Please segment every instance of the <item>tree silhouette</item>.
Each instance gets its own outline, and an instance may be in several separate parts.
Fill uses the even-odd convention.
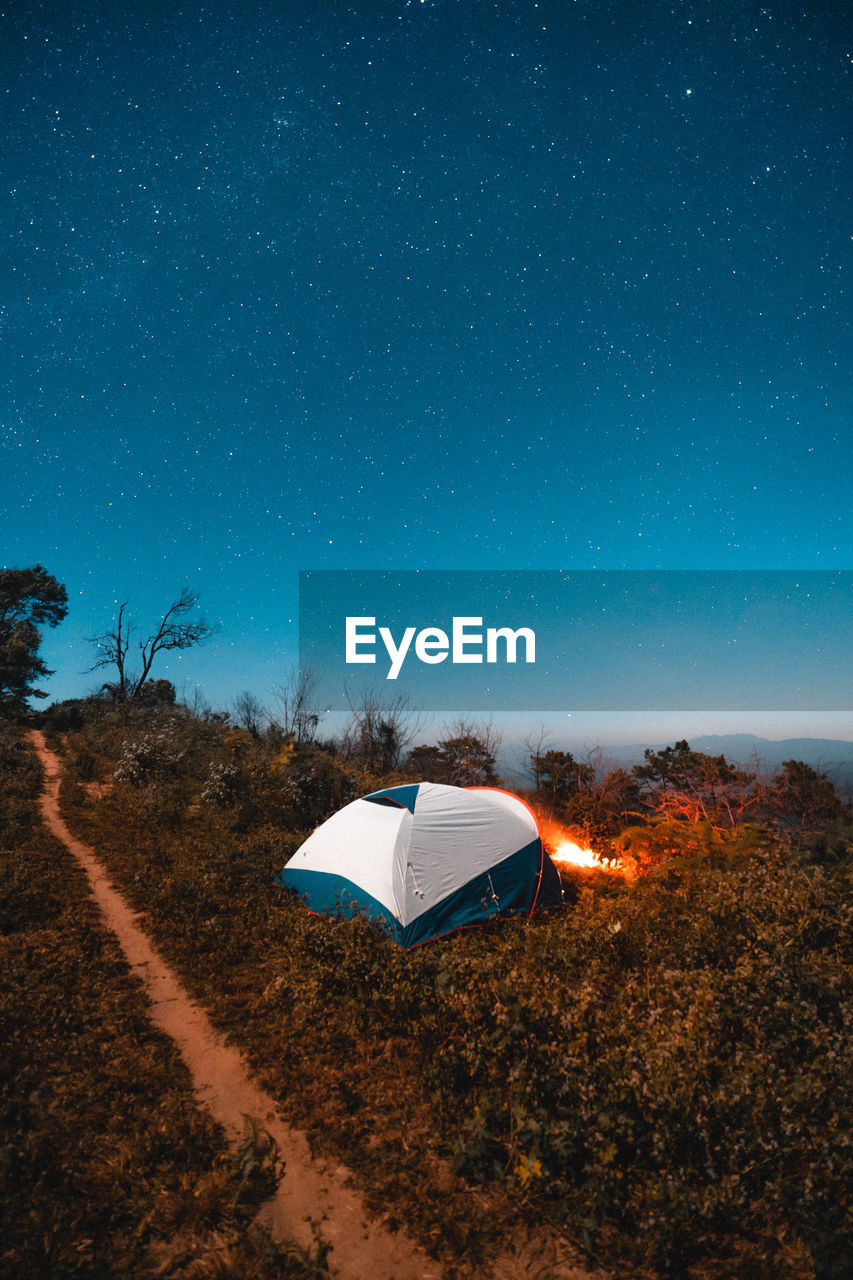
[[[692,750],[685,739],[660,751],[644,750],[646,764],[634,766],[632,773],[645,794],[646,803],[659,815],[694,823],[706,822],[714,826],[734,827],[757,802],[754,774],[743,771],[728,762],[724,755],[712,756]]]
[[[497,784],[499,780],[496,770],[496,754],[501,744],[501,736],[490,722],[479,724],[463,718],[445,729],[446,736],[436,745],[419,745],[410,751],[405,764],[405,772],[410,776],[425,780],[457,786],[487,786]]]
[[[55,627],[67,615],[67,591],[42,565],[38,564],[30,568],[0,570],[0,713],[20,714],[27,711],[27,697],[47,697],[44,692],[33,687],[33,680],[52,674],[38,654],[42,634],[38,627],[45,625]]]
[[[554,811],[563,807],[581,791],[589,791],[594,781],[594,771],[591,766],[575,760],[573,753],[551,749],[531,756],[530,766],[536,781],[536,797]]]
[[[101,655],[90,670],[115,667],[117,679],[104,685],[104,690],[119,702],[138,701],[149,678],[155,658],[160,652],[188,649],[210,638],[216,630],[202,618],[192,621],[187,620],[187,615],[197,606],[199,595],[185,587],[166,611],[156,631],[137,643],[138,656],[141,661],[141,668],[138,672],[130,670],[129,659],[133,629],[126,616],[127,602],[121,604],[114,629],[91,640],[101,651]]]
[[[799,760],[784,761],[781,769],[765,792],[764,801],[768,815],[773,822],[785,829],[802,832],[816,831],[845,816],[845,808],[830,778],[824,773]]]

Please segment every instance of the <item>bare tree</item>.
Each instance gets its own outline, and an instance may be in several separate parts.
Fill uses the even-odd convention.
[[[319,715],[314,701],[319,680],[318,674],[309,667],[292,668],[286,684],[274,688],[274,693],[281,711],[280,726],[286,736],[292,738],[294,746],[298,749],[314,739],[319,721]]]
[[[592,772],[595,784],[600,786],[618,767],[618,761],[605,755],[600,743],[587,749],[586,757],[587,763]]]
[[[260,738],[265,725],[269,723],[271,717],[258,699],[249,691],[245,691],[234,700],[234,716],[237,724],[248,732],[255,739]]]
[[[525,776],[533,782],[534,790],[539,791],[541,776],[540,762],[546,746],[550,739],[550,735],[541,722],[537,729],[529,732],[522,741],[526,754],[521,769]]]
[[[216,630],[201,618],[191,622],[185,617],[195,608],[199,598],[198,594],[185,587],[166,611],[157,629],[143,641],[138,641],[134,653],[141,662],[141,671],[130,670],[129,659],[133,629],[126,616],[127,602],[121,604],[114,629],[92,640],[102,653],[90,670],[114,667],[118,678],[103,687],[119,701],[126,702],[138,699],[144,686],[149,679],[152,667],[157,654],[166,651],[188,649],[210,638]]]
[[[386,700],[379,694],[372,690],[365,693],[359,703],[354,704],[347,693],[347,698],[352,718],[344,734],[341,746],[343,755],[375,774],[385,774],[398,767],[406,748],[419,730],[420,722],[412,714],[406,697],[402,694],[391,700]]]

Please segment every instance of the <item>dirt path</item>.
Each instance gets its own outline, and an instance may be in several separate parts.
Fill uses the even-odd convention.
[[[343,1280],[440,1280],[442,1269],[405,1236],[387,1231],[380,1222],[370,1221],[360,1196],[347,1185],[348,1171],[342,1166],[332,1169],[312,1159],[305,1136],[285,1125],[278,1117],[274,1100],[251,1080],[245,1058],[214,1029],[202,1008],[192,1000],[136,922],[136,915],[113,886],[94,852],[70,833],[59,813],[60,764],[37,730],[29,735],[46,773],[41,802],[42,813],[49,830],[64,843],[87,874],[93,894],[110,929],[114,932],[132,969],[141,980],[150,999],[152,1020],[174,1040],[193,1078],[197,1098],[225,1129],[230,1142],[237,1144],[244,1135],[244,1116],[251,1116],[275,1138],[285,1163],[285,1172],[275,1196],[263,1208],[258,1220],[282,1241],[295,1240],[307,1247],[315,1242],[311,1223],[316,1224],[323,1239],[332,1245],[331,1266]]]

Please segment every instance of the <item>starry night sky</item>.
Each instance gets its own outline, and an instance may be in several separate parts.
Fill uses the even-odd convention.
[[[206,616],[223,624],[215,642],[158,671],[220,705],[246,687],[263,698],[295,659],[297,570],[309,568],[837,568],[851,565],[850,333],[844,274],[849,252],[850,21],[847,4],[405,0],[164,4],[17,3],[2,16],[3,234],[0,563],[44,563],[69,588],[70,617],[44,644],[55,698],[95,687],[86,637],[106,630],[121,599],[144,625],[187,583],[200,592]]]

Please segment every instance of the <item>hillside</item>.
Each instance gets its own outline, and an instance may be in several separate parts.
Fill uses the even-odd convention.
[[[307,1134],[315,1155],[348,1167],[372,1215],[407,1229],[452,1280],[481,1280],[494,1274],[565,1277],[570,1259],[640,1280],[726,1280],[736,1274],[763,1280],[842,1280],[853,1266],[853,1235],[846,1196],[851,1175],[849,1079],[853,1078],[853,976],[850,965],[852,829],[842,823],[794,834],[754,823],[729,830],[653,813],[614,839],[637,852],[636,872],[564,870],[565,908],[525,918],[498,920],[406,952],[365,920],[315,916],[271,881],[309,829],[346,801],[383,781],[328,747],[291,744],[181,709],[100,709],[90,724],[51,738],[63,761],[62,807],[66,824],[97,853],[192,996],[245,1056],[288,1123]],[[516,1258],[514,1272],[496,1272],[500,1258]],[[92,1071],[98,1059],[97,1038],[85,1050]]]

